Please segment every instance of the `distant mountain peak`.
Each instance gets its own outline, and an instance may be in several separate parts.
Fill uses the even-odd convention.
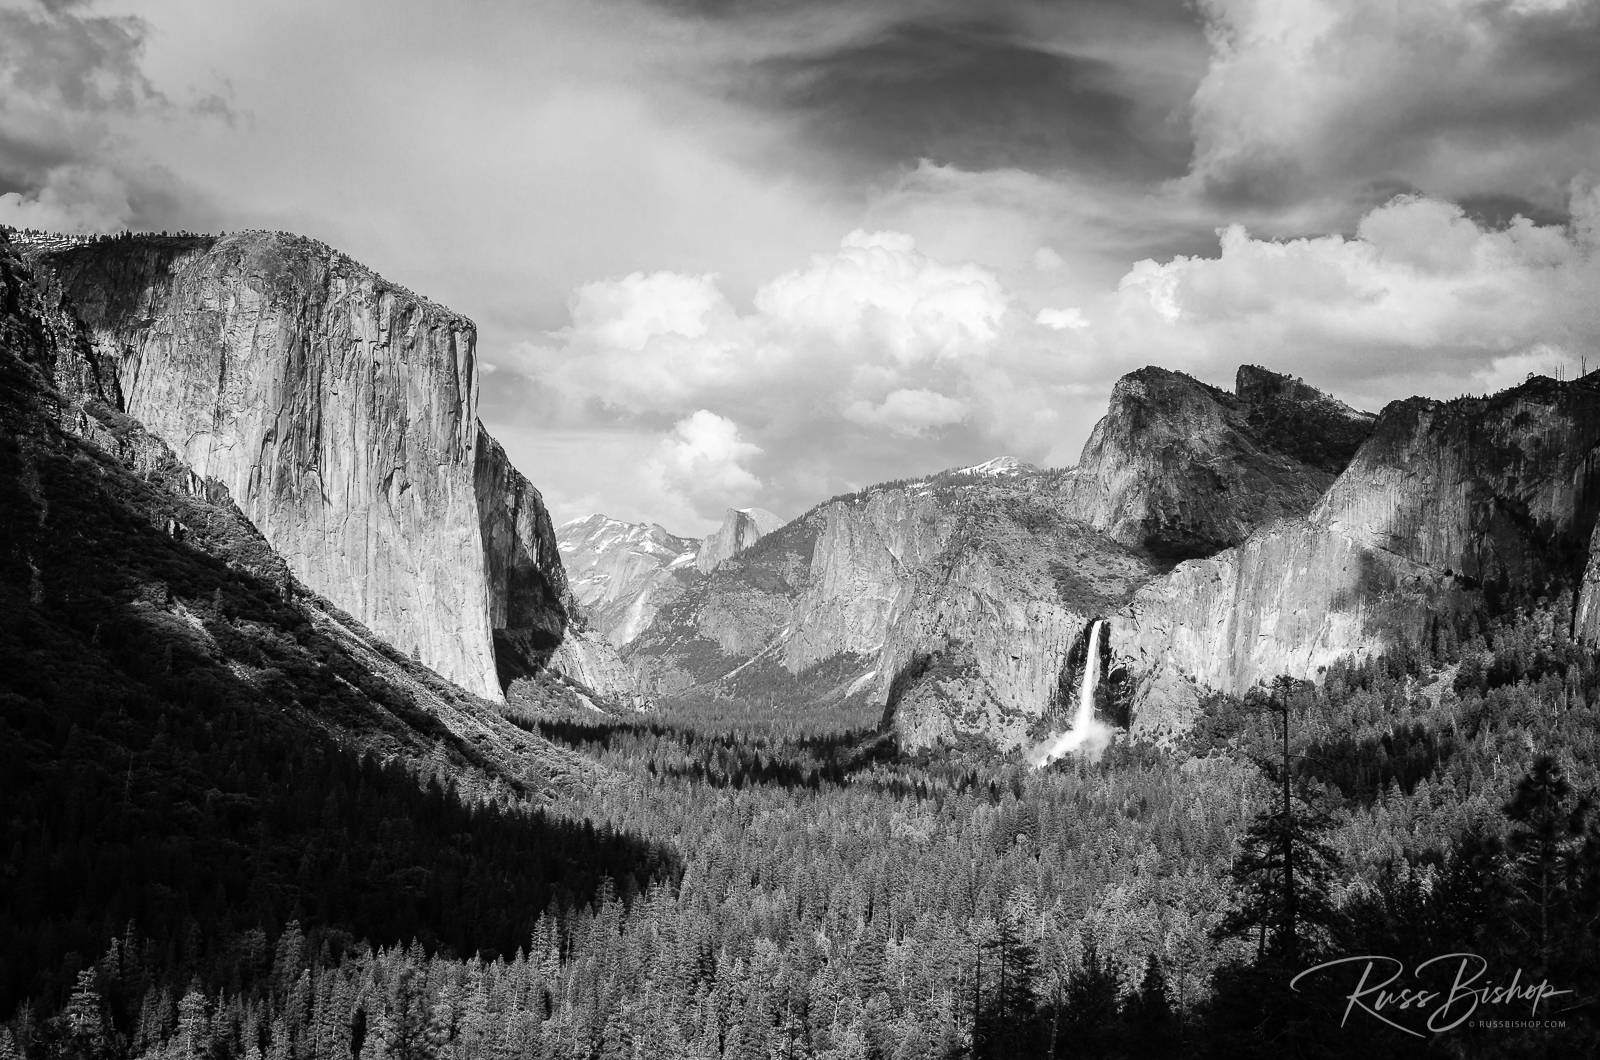
[[[762,537],[784,525],[784,520],[772,512],[756,507],[727,510],[720,530],[702,540],[695,564],[700,573],[708,574],[728,559],[753,545]]]
[[[1037,470],[1034,466],[1018,460],[1010,456],[999,456],[975,465],[954,469],[944,474],[953,474],[983,476],[1010,476],[1027,473]]]
[[[626,644],[652,621],[658,607],[681,590],[673,574],[693,563],[701,543],[697,539],[675,536],[656,523],[631,523],[597,514],[563,523],[556,531],[558,545],[572,590],[593,628],[618,648]]]

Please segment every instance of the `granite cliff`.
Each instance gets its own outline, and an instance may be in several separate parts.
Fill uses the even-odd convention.
[[[1457,608],[1485,605],[1494,611],[1571,591],[1575,596],[1577,633],[1593,637],[1596,580],[1590,548],[1600,504],[1600,377],[1566,382],[1537,378],[1499,395],[1442,402],[1415,398],[1388,405],[1352,461],[1309,513],[1257,530],[1239,547],[1181,565],[1143,589],[1112,619],[1112,650],[1135,675],[1141,728],[1182,727],[1202,687],[1236,692],[1281,673],[1312,678],[1335,658],[1387,651],[1428,635],[1429,623]]]
[[[108,367],[100,395],[144,424],[201,476],[219,481],[301,580],[401,649],[476,694],[499,699],[505,677],[538,668],[563,635],[568,595],[548,516],[536,490],[512,468],[477,421],[476,333],[472,322],[400,287],[321,243],[287,234],[251,232],[217,238],[136,236],[74,243],[40,243],[29,251],[51,294],[83,322],[97,363]]]
[[[1121,542],[1169,562],[1208,555],[1242,542],[1256,526],[1310,511],[1371,430],[1374,419],[1294,379],[1253,366],[1240,367],[1232,394],[1177,372],[1149,366],[1125,376],[1114,386],[1107,415],[1097,423],[1074,471],[1064,479],[1065,503],[1084,521]]]
[[[530,799],[541,803],[555,788],[592,776],[592,766],[515,725],[495,706],[449,683],[373,634],[358,620],[307,588],[238,507],[222,482],[199,474],[139,422],[108,403],[93,342],[61,305],[47,273],[38,277],[0,229],[0,613],[0,701],[11,724],[0,726],[8,762],[19,764],[38,752],[23,736],[40,718],[84,732],[79,741],[100,746],[160,717],[203,721],[208,732],[245,722],[254,737],[367,752],[458,788],[468,799]],[[127,751],[128,782],[147,785],[152,773],[190,769],[141,744]],[[543,678],[535,694],[563,705],[572,697],[556,683]]]
[[[760,508],[728,509],[722,524],[717,531],[702,541],[695,559],[695,567],[703,574],[709,574],[729,558],[751,547],[762,537],[781,526],[784,521],[773,513]]]

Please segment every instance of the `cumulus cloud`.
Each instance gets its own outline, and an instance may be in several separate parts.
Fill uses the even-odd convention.
[[[623,350],[641,350],[653,336],[672,336],[691,339],[702,337],[708,330],[708,318],[726,305],[713,276],[686,276],[662,271],[647,276],[637,271],[616,281],[586,284],[578,289],[572,306],[575,327],[592,329],[598,343]]]
[[[762,454],[762,448],[741,439],[738,425],[730,419],[702,409],[678,422],[659,445],[652,466],[671,489],[688,494],[710,494],[719,510],[727,498],[760,488],[760,480],[743,466],[744,462]]]
[[[1082,396],[1071,389],[1086,371],[1053,323],[1039,324],[1032,311],[1020,311],[997,271],[968,262],[946,263],[926,254],[904,233],[854,230],[834,250],[757,287],[750,311],[738,312],[709,275],[637,274],[583,286],[571,300],[572,323],[542,343],[525,345],[507,363],[544,389],[551,415],[573,417],[575,423],[609,422],[643,432],[671,430],[666,443],[677,456],[652,457],[666,475],[694,452],[731,453],[732,439],[760,449],[772,475],[751,498],[754,450],[669,478],[681,488],[691,481],[706,484],[697,494],[709,509],[756,502],[783,512],[873,481],[1011,452],[1035,460],[1052,451],[1062,432],[1062,409]],[[1066,314],[1069,332],[1082,320]]]
[[[680,415],[702,406],[749,409],[763,422],[807,416],[822,407],[833,414],[860,401],[879,406],[913,379],[963,372],[962,364],[983,360],[995,346],[1007,313],[1008,297],[994,272],[973,264],[945,265],[921,253],[910,236],[856,231],[844,237],[836,253],[815,256],[807,267],[782,274],[755,291],[753,313],[738,314],[710,276],[638,275],[584,285],[572,299],[572,325],[552,335],[550,343],[523,346],[516,360],[573,404],[601,405],[625,416]]]
[[[1572,196],[1570,225],[1538,225],[1522,217],[1501,230],[1474,222],[1457,204],[1405,195],[1365,214],[1352,238],[1337,235],[1278,241],[1255,238],[1239,225],[1222,231],[1220,255],[1135,263],[1119,285],[1116,318],[1107,341],[1136,344],[1157,361],[1219,375],[1245,359],[1302,370],[1308,378],[1373,404],[1414,391],[1449,396],[1490,382],[1505,383],[1600,347],[1600,239],[1600,194],[1592,190]]]
[[[825,338],[841,348],[869,345],[903,366],[919,360],[978,355],[994,340],[1007,300],[994,273],[974,263],[948,267],[917,252],[913,237],[901,233],[856,231],[846,236],[837,255],[815,257],[809,268],[788,273],[763,286],[756,295],[756,307],[774,324]]]

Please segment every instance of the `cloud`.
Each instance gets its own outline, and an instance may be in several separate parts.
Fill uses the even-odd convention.
[[[661,271],[648,276],[637,271],[616,281],[586,284],[577,290],[572,307],[575,328],[591,330],[597,343],[617,349],[638,351],[657,335],[693,339],[706,335],[710,315],[727,307],[713,276],[687,276]]]
[[[1139,181],[1179,175],[1190,154],[1186,129],[1168,119],[1183,106],[1189,86],[1181,79],[1154,79],[1147,68],[1174,38],[1198,59],[1202,43],[1194,18],[1177,5],[1081,5],[1095,13],[1072,20],[1026,3],[991,3],[978,17],[953,5],[887,6],[880,21],[857,20],[852,36],[815,41],[754,61],[737,84],[739,93],[756,104],[802,117],[807,136],[832,154],[867,169],[893,167],[920,158],[967,167],[1019,167],[1046,171],[1070,167]],[[1122,34],[1141,29],[1149,50],[1142,53],[1116,47]]]
[[[1539,225],[1522,218],[1500,230],[1479,224],[1454,203],[1406,195],[1366,213],[1352,238],[1336,235],[1279,241],[1254,238],[1239,225],[1223,231],[1219,256],[1138,262],[1122,280],[1106,342],[1136,345],[1153,361],[1219,376],[1247,359],[1304,373],[1311,380],[1371,404],[1415,392],[1448,396],[1520,379],[1528,370],[1600,348],[1600,201],[1600,193],[1590,189],[1571,198],[1572,225]]]
[[[837,255],[816,257],[809,268],[781,275],[757,291],[756,307],[776,326],[823,337],[842,348],[865,345],[888,354],[893,361],[904,366],[918,360],[980,355],[995,337],[1007,302],[994,273],[974,264],[947,266],[917,253],[914,238],[901,233],[856,231],[844,237]]]
[[[142,66],[150,25],[136,16],[99,16],[80,12],[88,3],[46,3],[39,6],[0,6],[0,223],[72,231],[105,230],[129,226],[172,227],[171,220],[183,213],[198,219],[205,209],[172,173],[129,149],[124,134],[141,120],[174,113],[178,109],[147,77]],[[199,109],[230,121],[232,117],[217,97],[209,97]]]
[[[994,272],[972,264],[945,265],[919,252],[910,236],[857,230],[844,237],[836,253],[815,256],[807,267],[784,273],[756,289],[753,313],[737,314],[712,277],[641,273],[582,286],[571,303],[572,325],[551,335],[552,343],[523,345],[514,360],[565,398],[565,405],[602,406],[621,416],[679,416],[702,406],[749,409],[762,422],[808,415],[819,406],[835,411],[863,397],[880,401],[910,376],[948,371],[961,361],[984,358],[998,338],[1009,300]]]
[[[1568,182],[1600,164],[1600,7],[1591,0],[1531,3],[1508,0],[1284,0],[1203,0],[1213,59],[1193,98],[1194,157],[1188,184],[1219,207],[1250,212],[1289,225],[1337,225],[1397,192],[1416,191],[1455,201],[1517,202],[1525,213],[1564,208]]]
[[[1080,309],[1075,307],[1061,308],[1051,308],[1047,307],[1038,312],[1035,319],[1036,323],[1054,330],[1079,329],[1089,326],[1089,322]]]
[[[103,231],[127,226],[135,214],[128,185],[118,174],[103,166],[70,163],[45,170],[41,181],[25,192],[12,191],[0,195],[0,222],[14,227],[56,231],[79,232]]]
[[[911,390],[904,389],[891,392],[880,405],[859,399],[846,407],[842,415],[848,421],[869,427],[881,427],[904,436],[920,436],[929,429],[958,423],[966,417],[967,409],[962,402],[933,391],[922,389]]]
[[[1083,400],[1082,376],[1104,370],[1079,363],[1057,329],[1036,322],[994,270],[969,262],[943,262],[926,254],[904,233],[856,230],[843,237],[838,248],[757,287],[750,311],[738,312],[709,276],[635,274],[582,286],[571,301],[572,322],[540,343],[524,345],[502,364],[539,387],[548,416],[577,428],[607,425],[665,439],[675,457],[652,457],[665,475],[693,453],[731,453],[732,439],[753,447],[729,463],[712,461],[693,473],[666,475],[681,492],[695,482],[697,511],[755,502],[791,514],[825,496],[877,481],[1011,452],[1036,460],[1054,451],[1063,433],[1063,414]],[[752,490],[757,468],[763,468],[759,498],[738,494]]]
[[[702,409],[676,423],[669,434],[661,440],[646,465],[647,473],[659,483],[662,493],[683,499],[694,513],[704,519],[714,519],[735,500],[753,495],[761,486],[761,481],[745,467],[745,463],[763,454],[761,448],[742,439],[738,425],[732,420]],[[681,505],[669,503],[668,509],[677,509]]]

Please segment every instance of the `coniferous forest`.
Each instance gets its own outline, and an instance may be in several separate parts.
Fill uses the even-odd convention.
[[[223,702],[123,695],[117,712],[44,713],[15,693],[5,699],[4,864],[0,885],[2,1056],[242,1058],[631,1057],[1450,1056],[1593,1055],[1600,974],[1600,817],[1592,803],[1598,745],[1591,716],[1600,681],[1594,655],[1569,642],[1567,599],[1490,618],[1467,616],[1402,654],[1333,668],[1320,686],[1282,681],[1242,699],[1214,697],[1192,735],[1170,747],[1119,741],[1098,762],[1066,761],[1036,773],[1016,761],[906,755],[873,730],[818,736],[736,733],[509,708],[514,723],[592,761],[601,779],[545,806],[483,800],[343,748],[310,746]],[[1533,1002],[1464,994],[1446,1020],[1478,1010],[1448,1033],[1412,1033],[1345,1006],[1360,968],[1292,976],[1336,955],[1379,954],[1411,965],[1451,952],[1477,954],[1494,969],[1561,992]],[[1533,1019],[1554,1024],[1509,1033],[1485,1021]],[[1425,1016],[1389,1010],[1397,1023],[1422,1030]]]

